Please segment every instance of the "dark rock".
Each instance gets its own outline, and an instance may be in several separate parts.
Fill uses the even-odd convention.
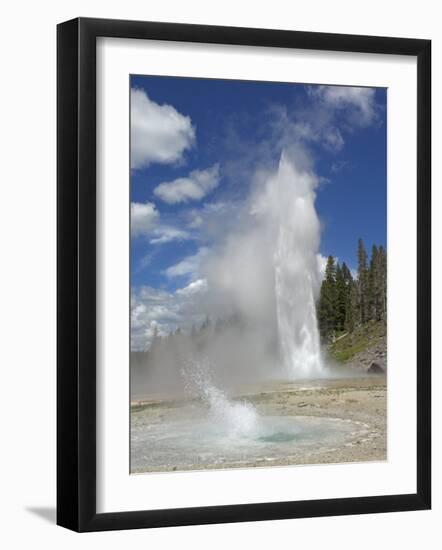
[[[385,368],[380,365],[380,364],[376,362],[372,362],[370,366],[367,371],[368,373],[373,374],[381,374],[385,373]]]

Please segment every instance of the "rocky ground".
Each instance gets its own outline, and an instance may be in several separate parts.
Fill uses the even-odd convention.
[[[236,395],[229,394],[229,399],[252,403],[262,418],[284,416],[296,418],[305,417],[304,423],[317,422],[319,418],[348,422],[351,427],[350,434],[343,439],[319,440],[309,447],[295,446],[282,450],[269,449],[269,457],[256,456],[254,460],[225,460],[220,466],[220,461],[198,463],[198,449],[195,449],[195,461],[190,465],[179,460],[173,467],[157,460],[154,468],[134,467],[133,472],[243,467],[279,465],[339,463],[370,461],[383,461],[387,459],[387,342],[386,325],[382,322],[371,321],[351,332],[339,335],[327,348],[327,363],[329,367],[327,378],[293,382],[275,381],[238,391]],[[138,400],[132,403],[131,416],[134,427],[141,422],[148,430],[160,422],[166,429],[190,407],[195,403],[158,395],[148,401]],[[196,400],[196,407],[201,409],[201,404]],[[170,455],[176,456],[172,447]]]
[[[272,459],[272,465],[334,463],[372,461],[382,461],[387,459],[387,396],[385,375],[360,375],[336,379],[320,379],[294,383],[275,382],[238,394],[234,399],[250,402],[255,406],[259,414],[333,418],[353,423],[354,427],[353,436],[335,447],[322,447],[319,443],[314,449],[304,449],[298,453],[293,453],[289,456],[280,456],[276,460]],[[177,402],[139,402],[132,405],[132,420],[137,414],[152,415],[152,419],[167,415],[171,407],[175,409],[184,405]],[[261,461],[242,463],[241,467],[269,465]],[[223,467],[236,467],[235,463],[231,465],[227,464]],[[200,469],[197,463],[191,469]]]
[[[366,372],[375,364],[379,366],[386,372],[387,366],[386,337],[384,336],[378,339],[371,347],[355,355],[348,363],[350,367]]]
[[[309,387],[299,387],[288,384],[272,391],[264,392],[257,396],[251,397],[251,401],[264,411],[275,410],[280,414],[314,416],[337,418],[358,423],[365,428],[364,435],[353,440],[340,447],[322,452],[319,448],[316,451],[297,458],[297,464],[331,463],[387,460],[387,417],[386,413],[387,401],[386,383],[385,376],[372,375],[367,377],[330,380],[318,380]],[[281,457],[280,464],[289,464],[290,462]]]
[[[328,347],[328,352],[331,358],[341,365],[349,367],[361,373],[369,371],[370,367],[376,371],[381,372],[386,372],[387,368],[387,340],[386,325],[382,322],[370,322],[365,325],[357,329],[352,333],[346,333],[340,337]],[[374,364],[379,368],[373,367]]]

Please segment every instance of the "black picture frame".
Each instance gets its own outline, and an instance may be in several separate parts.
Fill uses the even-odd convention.
[[[57,25],[57,58],[57,164],[58,196],[57,285],[57,524],[78,532],[311,517],[430,509],[431,502],[431,207],[431,41],[417,39],[363,36],[166,23],[79,18]],[[367,497],[217,506],[109,513],[96,513],[96,239],[96,41],[97,37],[109,37],[317,50],[401,55],[417,57],[417,317],[417,493]]]

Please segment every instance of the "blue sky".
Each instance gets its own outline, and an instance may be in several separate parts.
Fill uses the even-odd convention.
[[[130,81],[132,114],[131,139],[131,202],[132,206],[131,279],[134,308],[140,307],[140,314],[132,321],[133,329],[147,336],[152,322],[161,324],[161,312],[165,312],[163,328],[180,325],[180,305],[174,309],[173,296],[199,280],[197,270],[199,259],[209,253],[213,244],[238,219],[240,206],[250,194],[258,172],[276,170],[283,147],[298,147],[320,182],[317,188],[316,209],[322,226],[320,252],[324,256],[331,254],[355,268],[357,239],[361,236],[369,248],[373,243],[386,245],[386,89],[334,87],[294,84],[165,77],[132,76]]]

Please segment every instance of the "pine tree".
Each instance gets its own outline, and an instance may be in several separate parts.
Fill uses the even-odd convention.
[[[352,273],[344,261],[341,266],[331,255],[327,259],[325,274],[321,286],[319,299],[317,305],[317,317],[321,338],[326,342],[332,340],[337,332],[344,330],[349,332],[371,320],[386,322],[387,308],[387,257],[385,249],[381,246],[372,245],[371,258],[368,258],[363,241],[359,238],[357,253],[358,265],[357,278],[353,279]]]
[[[320,332],[322,339],[326,341],[333,337],[335,329],[336,315],[336,304],[337,300],[336,289],[336,269],[334,257],[329,256],[327,260],[324,279],[321,285],[320,294],[318,305],[318,323]]]
[[[382,245],[378,249],[379,261],[379,290],[378,288],[379,296],[379,318],[385,322],[386,322],[387,318],[387,256],[386,251]]]
[[[357,308],[358,299],[357,298],[357,287],[356,283],[352,280],[350,284],[349,289],[348,302],[346,310],[345,329],[349,332],[353,332],[356,326]]]
[[[378,267],[379,261],[377,245],[372,245],[372,253],[370,261],[370,266],[368,271],[367,286],[367,320],[377,320],[378,312],[379,308],[378,303],[378,285],[379,271]]]
[[[335,292],[336,296],[335,311],[335,318],[334,329],[339,332],[344,329],[346,313],[347,295],[347,290],[343,270],[337,262],[336,269],[336,283]]]
[[[342,273],[344,281],[345,289],[345,305],[344,324],[343,328],[347,331],[354,331],[356,300],[356,289],[352,274],[345,262],[343,262],[342,267]]]
[[[358,268],[357,299],[357,320],[360,324],[364,324],[367,320],[368,316],[368,280],[367,259],[367,255],[364,244],[362,239],[359,239],[358,244],[358,250],[357,254],[358,258]]]

